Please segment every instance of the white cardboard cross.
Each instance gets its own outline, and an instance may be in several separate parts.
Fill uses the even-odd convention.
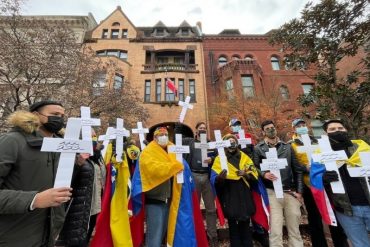
[[[92,135],[91,126],[100,126],[101,124],[101,123],[100,119],[92,118],[91,117],[91,112],[90,107],[87,107],[81,106],[81,116],[82,134],[82,139],[85,140],[92,140]],[[94,153],[90,153],[91,155]]]
[[[43,139],[43,143],[41,149],[42,152],[59,152],[61,153],[55,180],[54,183],[54,188],[63,187],[70,187],[75,161],[76,153],[91,153],[93,148],[91,140],[80,140],[79,138],[82,124],[81,123],[81,119],[75,118],[69,118],[65,129],[65,133],[64,138],[52,138],[46,137]]]
[[[308,160],[309,163],[311,163],[311,157],[315,150],[316,150],[320,147],[317,145],[313,145],[311,144],[311,140],[308,134],[303,134],[305,135],[301,135],[302,141],[304,145],[303,146],[299,146],[297,147],[297,151],[300,153],[306,153]]]
[[[347,168],[349,173],[351,177],[363,177],[367,180],[366,181],[368,192],[369,194],[370,192],[369,178],[370,176],[370,152],[359,152],[359,155],[361,160],[362,166],[360,167],[349,167]]]
[[[117,118],[116,123],[116,128],[113,129],[113,135],[115,135],[116,143],[116,158],[117,162],[121,162],[122,160],[122,156],[124,151],[123,148],[123,139],[124,137],[128,137],[130,136],[130,132],[126,129],[124,127],[124,120],[121,118]]]
[[[261,167],[261,171],[269,171],[274,175],[278,178],[277,179],[273,181],[273,185],[276,197],[277,198],[284,198],[283,188],[282,184],[281,177],[280,169],[284,169],[288,164],[286,159],[284,158],[278,158],[277,152],[276,148],[269,148],[269,150],[266,154],[266,159],[262,159]]]
[[[207,135],[203,133],[201,134],[200,135],[200,142],[196,142],[194,143],[194,147],[197,149],[201,149],[202,165],[202,167],[208,167],[208,163],[203,162],[207,159],[207,157],[208,149],[210,148],[208,143],[207,140]]]
[[[178,105],[182,106],[182,108],[179,118],[179,122],[182,123],[183,123],[188,107],[189,109],[193,109],[193,105],[190,104],[190,101],[191,97],[189,96],[187,96],[185,100],[185,102],[181,101],[179,101]]]
[[[218,154],[220,158],[221,168],[222,170],[226,170],[228,173],[228,167],[227,162],[228,164],[227,158],[225,153],[224,148],[232,146],[231,145],[230,140],[222,140],[221,131],[219,130],[214,130],[216,142],[210,142],[209,145],[211,149],[216,149],[218,150]]]
[[[103,141],[103,145],[104,147],[102,151],[101,152],[103,158],[105,158],[105,156],[109,143],[109,141],[114,139],[116,138],[115,135],[110,134],[113,133],[114,129],[113,127],[108,127],[105,135],[100,135],[98,139],[98,141]]]
[[[252,144],[252,139],[250,138],[245,138],[245,132],[242,128],[241,131],[240,129],[238,133],[239,135],[238,142],[241,146],[241,148],[247,148],[245,147],[249,144]]]
[[[183,159],[182,155],[185,153],[190,153],[190,149],[189,146],[183,146],[182,143],[182,135],[180,134],[176,134],[175,139],[175,145],[172,145],[168,147],[168,152],[171,153],[175,153],[176,155],[176,159],[183,164]],[[183,171],[177,174],[177,181],[178,183],[182,183],[184,182],[184,178]]]
[[[316,154],[312,154],[312,158],[314,162],[318,162],[325,165],[326,170],[329,171],[335,171],[337,172],[339,181],[331,182],[331,186],[333,193],[344,194],[345,192],[342,180],[337,166],[336,161],[343,161],[348,159],[348,158],[344,150],[337,151],[333,151],[330,144],[329,139],[327,135],[322,135],[320,139],[318,140],[321,153]]]
[[[147,128],[143,128],[142,122],[137,122],[137,123],[138,128],[136,129],[132,129],[132,133],[139,134],[139,135],[141,150],[143,150],[146,146],[144,142],[145,138],[144,135],[145,133],[149,133],[149,129]]]

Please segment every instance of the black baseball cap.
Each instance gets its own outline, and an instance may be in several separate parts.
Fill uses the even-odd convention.
[[[62,103],[56,101],[48,100],[42,100],[44,101],[40,101],[33,104],[29,107],[29,111],[32,112],[36,111],[42,107],[48,105],[58,105],[63,107]]]
[[[344,123],[341,119],[328,119],[330,120],[325,120],[323,126],[321,127],[325,130],[323,131],[327,131],[328,125],[331,123],[338,123],[342,124],[346,129],[346,127]]]

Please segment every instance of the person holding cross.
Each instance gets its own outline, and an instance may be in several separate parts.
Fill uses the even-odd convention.
[[[347,129],[342,121],[337,119],[332,119],[324,122],[323,129],[328,135],[331,147],[335,151],[344,150],[349,158],[345,162],[341,162],[341,166],[338,168],[339,174],[334,171],[325,171],[323,175],[323,182],[326,185],[339,180],[339,175],[343,183],[346,194],[333,193],[330,186],[324,186],[333,204],[336,215],[339,222],[342,226],[347,236],[354,247],[370,246],[370,239],[368,234],[370,231],[370,191],[368,191],[367,181],[365,177],[351,177],[349,172],[352,167],[360,166],[362,162],[370,162],[370,161],[361,161],[360,156],[362,152],[370,152],[370,146],[365,142],[361,140],[350,140]]]
[[[64,209],[60,206],[71,199],[71,188],[66,187],[58,188],[53,188],[55,176],[58,166],[59,154],[40,151],[44,137],[58,137],[58,133],[64,126],[64,109],[61,103],[47,100],[35,103],[29,107],[29,112],[18,111],[9,116],[9,122],[13,127],[9,132],[0,136],[0,242],[0,246],[14,247],[33,246],[54,246],[54,241],[62,226],[64,219]]]
[[[294,133],[290,142],[299,163],[306,168],[303,179],[304,183],[303,198],[307,212],[312,247],[328,247],[325,235],[321,216],[318,208],[310,188],[309,172],[311,163],[308,157],[307,152],[313,152],[318,149],[318,142],[316,138],[309,134],[309,130],[307,126],[306,121],[301,118],[297,118],[292,121],[292,126]],[[333,226],[329,226],[334,246],[337,247],[347,247],[348,245],[346,236],[341,226]],[[312,147],[310,151],[303,152],[299,149],[306,146],[306,145]],[[306,143],[305,137],[307,137],[308,143]]]
[[[238,142],[236,137],[232,134],[228,134],[222,138],[224,140],[229,140],[231,145],[230,147],[225,148],[228,171],[222,168],[220,156],[217,156],[212,167],[211,180],[221,204],[222,210],[225,216],[228,220],[230,244],[231,247],[253,247],[252,236],[250,228],[250,218],[255,214],[256,210],[252,194],[251,183],[258,181],[258,172],[251,159],[245,154],[238,149]]]
[[[301,215],[300,209],[301,205],[303,188],[303,174],[304,168],[298,163],[293,150],[291,146],[281,141],[277,135],[277,131],[274,122],[270,120],[264,120],[261,125],[262,132],[264,136],[264,140],[257,144],[254,149],[254,164],[261,169],[264,160],[268,160],[268,155],[270,149],[276,149],[275,154],[277,157],[270,160],[283,162],[288,165],[282,168],[275,162],[278,170],[280,168],[280,175],[278,178],[273,172],[268,170],[260,173],[264,179],[264,183],[267,189],[270,206],[270,223],[271,229],[269,239],[270,247],[283,247],[283,227],[284,217],[289,237],[289,246],[299,247],[303,247],[303,242],[300,234],[299,227]],[[279,181],[283,188],[275,188],[272,181]],[[277,194],[281,194],[284,198],[277,198]]]
[[[184,155],[184,159],[187,161],[190,167],[195,184],[198,197],[198,202],[202,197],[206,210],[206,214],[207,232],[210,242],[209,240],[210,247],[218,247],[217,225],[216,227],[217,219],[215,204],[215,199],[209,178],[210,168],[212,161],[212,157],[203,157],[201,148],[199,147],[201,143],[207,145],[207,140],[205,136],[205,143],[202,143],[201,136],[202,134],[207,135],[207,127],[205,122],[198,122],[195,127],[195,138],[187,137],[183,138],[183,145],[186,145],[190,147],[190,153]],[[175,133],[181,133],[182,129],[180,124],[175,124]],[[205,148],[206,156],[210,147]]]
[[[151,247],[160,247],[161,245],[167,229],[170,202],[171,200],[171,181],[176,174],[183,170],[183,165],[179,162],[172,159],[168,152],[169,139],[168,138],[168,132],[166,127],[159,127],[154,132],[154,139],[143,151],[140,157],[141,175],[142,179],[146,178],[150,180],[150,189],[145,192],[146,228],[146,246]],[[152,169],[156,167],[158,169]]]

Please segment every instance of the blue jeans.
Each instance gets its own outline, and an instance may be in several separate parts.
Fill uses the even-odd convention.
[[[164,203],[162,204],[146,204],[146,247],[161,247],[162,241],[167,230],[168,218],[169,205]]]
[[[353,216],[348,216],[336,211],[336,215],[345,232],[347,236],[350,240],[353,246],[354,247],[370,247],[370,240],[368,236],[368,232],[370,232],[370,206],[352,206]]]

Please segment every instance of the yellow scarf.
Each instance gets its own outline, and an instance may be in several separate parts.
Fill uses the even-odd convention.
[[[258,179],[258,174],[257,170],[249,156],[239,151],[241,155],[240,161],[239,164],[239,170],[245,170],[247,174],[251,174],[252,175],[257,179]],[[226,179],[235,180],[243,179],[243,180],[249,188],[249,184],[245,178],[237,175],[237,173],[238,169],[230,163],[228,161],[228,172],[226,178]],[[221,157],[217,156],[212,167],[212,170],[216,172],[218,174],[220,174],[222,170],[221,165],[220,158]]]

